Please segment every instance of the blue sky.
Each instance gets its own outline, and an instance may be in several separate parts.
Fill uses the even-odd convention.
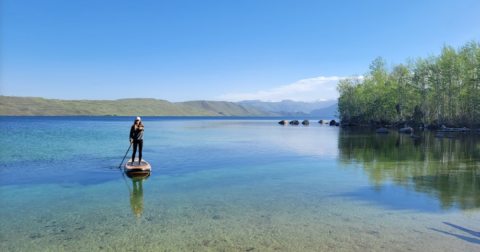
[[[369,64],[380,55],[390,64],[404,63],[407,58],[425,57],[431,54],[438,55],[444,43],[456,48],[480,37],[480,1],[430,1],[329,1],[239,0],[197,1],[171,0],[167,1],[45,0],[2,0],[0,8],[0,75],[0,94],[11,96],[28,96],[61,99],[80,99],[111,100],[125,98],[156,98],[174,102],[194,100],[217,100],[236,101],[254,99],[278,101],[285,99],[308,101],[338,98],[335,88],[339,78],[367,73]]]

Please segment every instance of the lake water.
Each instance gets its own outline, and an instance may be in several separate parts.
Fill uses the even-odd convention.
[[[454,139],[435,139],[432,132],[416,132],[421,138],[415,140],[395,132],[385,136],[375,134],[374,128],[346,129],[318,124],[316,119],[308,126],[278,125],[279,118],[172,118],[148,117],[142,118],[146,126],[143,157],[152,165],[152,173],[147,179],[129,178],[118,167],[129,146],[128,135],[134,117],[0,117],[1,144],[0,161],[0,251],[480,251],[480,133],[452,134]]]

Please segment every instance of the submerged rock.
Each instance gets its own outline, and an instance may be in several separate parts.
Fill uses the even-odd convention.
[[[377,129],[376,133],[387,134],[389,133],[389,130],[386,128],[382,128],[384,127]]]
[[[414,131],[412,127],[403,127],[405,128],[400,128],[398,131],[401,133],[413,133],[413,131]]]

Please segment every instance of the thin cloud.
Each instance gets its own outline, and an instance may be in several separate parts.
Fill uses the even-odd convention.
[[[222,100],[235,101],[250,100],[273,101],[289,100],[300,101],[332,100],[337,99],[339,95],[336,89],[339,80],[346,77],[336,77],[338,76],[326,77],[320,77],[303,79],[291,84],[282,86],[265,91],[262,90],[255,93],[229,93],[218,96],[218,99]]]

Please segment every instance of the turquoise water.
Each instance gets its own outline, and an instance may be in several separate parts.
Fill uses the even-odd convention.
[[[118,168],[129,145],[128,134],[133,118],[121,117],[1,117],[0,232],[0,251],[408,251],[474,251],[480,249],[480,143],[478,134],[454,135],[452,139],[435,139],[432,132],[420,132],[421,139],[416,140],[394,133],[384,136],[376,135],[374,129],[350,130],[318,124],[314,119],[309,126],[278,125],[279,118],[169,118],[143,117],[146,127],[143,157],[152,165],[152,173],[147,179],[129,178]]]

